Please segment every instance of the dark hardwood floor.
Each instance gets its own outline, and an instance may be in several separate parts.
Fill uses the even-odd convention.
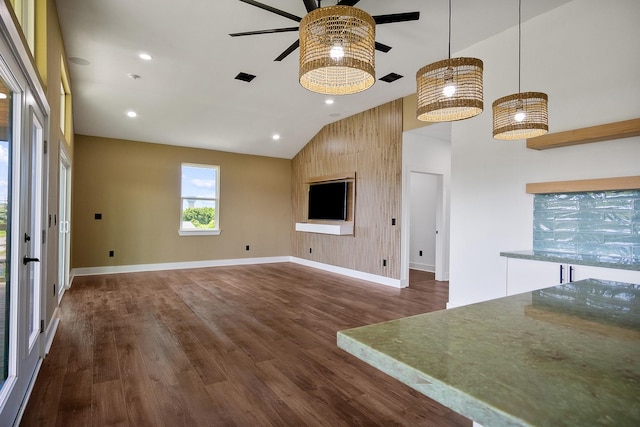
[[[471,426],[471,422],[336,347],[336,331],[344,329],[445,308],[449,283],[433,281],[433,275],[411,270],[411,287],[400,290],[340,276],[289,263],[78,277],[64,297],[60,310],[61,323],[49,354],[45,359],[22,420],[21,426],[330,426]]]

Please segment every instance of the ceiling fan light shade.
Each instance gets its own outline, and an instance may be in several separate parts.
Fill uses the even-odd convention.
[[[531,138],[543,135],[548,132],[548,97],[545,93],[537,92],[524,92],[507,96],[500,98],[493,102],[493,138],[501,140],[514,140]]]
[[[423,67],[416,73],[417,91],[417,120],[429,122],[446,122],[466,119],[480,114],[483,110],[483,63],[480,59],[463,57],[442,60]]]
[[[314,92],[330,95],[341,95],[357,93],[366,90],[375,83],[375,21],[368,13],[351,6],[329,6],[316,9],[306,15],[300,23],[300,53],[299,82],[305,88]]]

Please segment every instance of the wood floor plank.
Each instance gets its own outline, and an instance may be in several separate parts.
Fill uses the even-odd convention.
[[[336,334],[339,330],[445,308],[448,297],[448,282],[436,282],[432,273],[411,271],[409,289],[396,289],[288,263],[77,277],[60,305],[60,325],[49,355],[45,360],[20,425],[27,426],[231,426],[405,426],[470,427],[471,422],[336,347]]]
[[[92,402],[92,414],[93,424],[102,426],[119,427],[128,427],[129,425],[125,401],[122,388],[122,383],[118,380],[103,381],[93,385]]]

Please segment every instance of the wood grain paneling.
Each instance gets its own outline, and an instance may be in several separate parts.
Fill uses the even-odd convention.
[[[640,118],[629,120],[589,127],[554,133],[547,134],[539,137],[528,139],[526,143],[527,148],[539,150],[596,142],[632,137],[640,135]]]
[[[292,231],[292,255],[314,261],[398,279],[400,275],[401,154],[402,146],[402,100],[397,100],[326,126],[294,157],[292,167],[292,210],[293,222],[305,222],[307,200],[306,183],[316,177],[335,176],[351,171],[356,172],[355,223],[354,236],[335,236]],[[396,218],[396,226],[392,225],[392,218]],[[388,265],[383,266],[384,259]]]
[[[640,189],[640,176],[631,176],[627,177],[620,177],[580,180],[531,183],[526,184],[526,192],[532,194],[566,193],[577,192],[604,191]]]

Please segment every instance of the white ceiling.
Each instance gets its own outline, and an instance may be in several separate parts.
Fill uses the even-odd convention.
[[[327,96],[309,92],[298,84],[298,50],[281,62],[274,62],[275,58],[298,38],[296,32],[230,37],[228,33],[297,26],[296,22],[237,0],[192,0],[181,2],[170,0],[56,0],[68,58],[83,58],[90,65],[78,65],[75,60],[69,63],[73,96],[75,133],[81,134],[278,157],[291,158],[326,124],[415,92],[415,73],[420,67],[447,57],[448,0],[361,0],[356,6],[373,15],[420,11],[420,21],[377,25],[376,40],[392,47],[389,53],[376,52],[376,78],[395,72],[405,77],[390,84],[378,80],[369,90],[357,94],[336,97],[332,106],[323,103]],[[514,0],[453,0],[451,49],[453,53],[517,24],[518,2]],[[522,6],[523,22],[569,1],[564,0],[528,0]],[[301,17],[307,13],[302,0],[260,0],[266,4]],[[233,79],[240,71],[258,76],[250,83]],[[144,62],[137,55],[142,52],[152,54],[153,60]],[[131,120],[124,113],[134,109],[139,115]],[[277,142],[270,138],[274,133],[282,135]],[[323,6],[335,4],[335,0],[324,0]],[[131,79],[128,74],[141,75],[140,79]]]

